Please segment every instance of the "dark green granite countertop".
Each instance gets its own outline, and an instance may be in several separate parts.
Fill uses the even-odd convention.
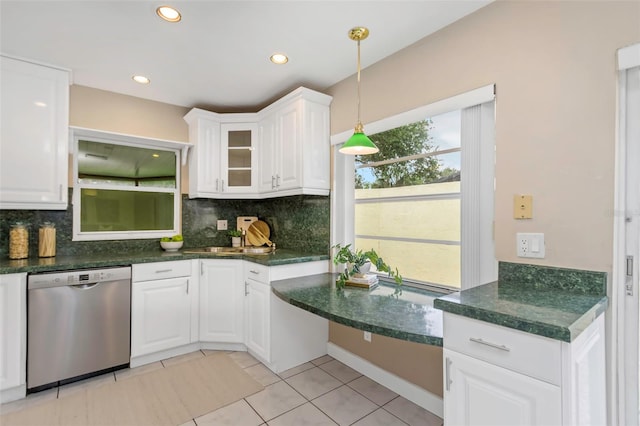
[[[338,323],[378,334],[415,342],[442,346],[443,334],[442,316],[444,311],[570,343],[596,318],[605,311],[608,305],[606,294],[606,273],[500,262],[498,281],[447,295],[418,290],[405,286],[381,285],[371,291],[347,287],[339,292],[335,287],[336,274],[321,274],[272,282],[272,291],[283,301]]]
[[[432,301],[441,294],[413,289],[406,286],[397,287],[393,284],[387,285],[382,283],[373,290],[348,287],[338,291],[335,286],[336,274],[327,273],[303,277],[275,281],[271,283],[273,293],[286,302],[335,322],[377,334],[420,343],[442,346],[442,311],[433,308]]]
[[[159,249],[139,252],[113,253],[67,256],[57,256],[53,258],[32,258],[21,260],[14,260],[4,259],[0,260],[0,274],[15,273],[31,273],[116,266],[164,261],[195,259],[216,259],[220,258],[231,259],[241,259],[269,266],[274,266],[294,263],[298,263],[329,259],[328,255],[302,253],[285,249],[278,249],[275,253],[266,255],[236,254],[187,254],[180,252],[165,252]]]
[[[605,311],[608,305],[608,299],[605,294],[606,284],[606,274],[601,272],[583,271],[557,268],[501,263],[498,281],[447,295],[434,300],[434,306],[444,311],[566,342],[571,342],[596,318]]]

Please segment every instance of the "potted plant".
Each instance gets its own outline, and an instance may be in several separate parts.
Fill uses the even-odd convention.
[[[232,243],[232,247],[240,247],[241,243],[242,230],[229,230],[227,235],[231,236]]]
[[[402,278],[397,269],[393,270],[393,268],[386,264],[382,258],[377,254],[375,250],[371,249],[367,251],[357,250],[352,250],[350,245],[343,246],[337,244],[331,248],[338,250],[333,259],[334,265],[346,264],[344,271],[340,274],[336,282],[337,288],[343,288],[351,276],[362,276],[370,270],[371,265],[374,265],[377,271],[382,272],[387,272],[388,276],[393,278],[397,285],[402,285]]]

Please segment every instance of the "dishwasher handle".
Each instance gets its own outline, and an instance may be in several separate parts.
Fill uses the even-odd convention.
[[[101,283],[86,283],[84,284],[70,285],[69,287],[75,290],[89,290],[99,285]]]

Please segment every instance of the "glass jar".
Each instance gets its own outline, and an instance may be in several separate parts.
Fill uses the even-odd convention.
[[[17,222],[10,227],[9,238],[9,259],[24,259],[28,257],[29,251],[29,239],[27,226],[21,222]]]
[[[54,257],[56,254],[56,232],[55,225],[50,222],[45,222],[40,226],[39,233],[39,257]]]

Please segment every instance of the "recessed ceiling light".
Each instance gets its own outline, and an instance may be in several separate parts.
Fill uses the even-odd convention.
[[[275,64],[284,64],[288,62],[288,58],[286,55],[279,53],[275,53],[277,54],[273,54],[270,58],[270,61],[274,63]]]
[[[156,9],[157,15],[163,19],[169,22],[179,22],[181,19],[181,14],[175,8],[168,6],[161,6]]]
[[[141,84],[148,84],[150,83],[150,79],[144,76],[140,75],[135,75],[131,78],[135,81]]]
[[[153,156],[151,157],[155,158],[159,158],[160,156],[159,154],[155,153],[151,155]]]

